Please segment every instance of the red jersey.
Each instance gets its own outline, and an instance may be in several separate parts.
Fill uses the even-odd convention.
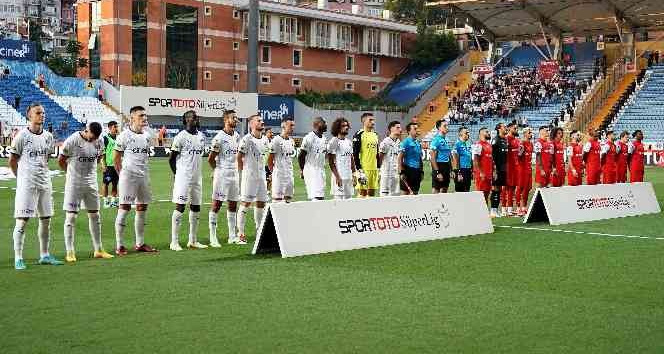
[[[612,184],[616,183],[617,155],[617,148],[614,142],[610,141],[606,141],[601,148],[601,153],[603,154],[602,175],[602,183],[607,184]]]
[[[617,152],[618,152],[616,164],[616,183],[625,183],[627,180],[627,171],[628,149],[628,144],[618,140],[617,147]]]
[[[587,175],[586,180],[587,184],[592,185],[599,184],[600,180],[601,170],[601,161],[600,157],[601,147],[599,141],[594,139],[584,144],[584,149],[583,149],[585,156],[585,164]]]
[[[644,178],[644,166],[645,156],[644,158],[645,150],[644,146],[641,141],[635,140],[629,144],[628,148],[629,158],[630,182],[643,182]]]
[[[486,192],[491,191],[491,187],[493,176],[493,166],[492,145],[487,141],[477,141],[472,148],[473,157],[477,156],[479,159],[479,168],[474,168],[476,190],[485,191]],[[485,177],[481,179],[481,175],[480,170]]]
[[[578,143],[570,143],[567,149],[567,154],[569,161],[569,167],[567,173],[568,185],[572,186],[581,185],[582,183],[582,179],[584,166],[583,161],[583,146]],[[572,173],[573,168],[577,172],[576,177],[573,172]]]
[[[554,146],[552,142],[547,140],[542,139],[538,139],[535,143],[533,148],[534,152],[540,154],[541,163],[543,170],[540,166],[540,163],[536,163],[536,182],[542,186],[547,186],[551,181],[551,173],[552,165],[554,157]]]
[[[533,143],[530,141],[522,141],[520,145],[519,154],[519,181],[518,186],[522,188],[526,188],[530,190],[532,186],[532,165]]]
[[[507,181],[506,185],[509,187],[514,187],[518,185],[519,173],[519,153],[521,142],[518,138],[508,135],[507,138],[508,147],[507,164]]]
[[[565,175],[565,162],[564,157],[565,153],[564,144],[561,140],[552,142],[554,149],[554,166],[556,170],[556,176],[552,175],[551,182],[552,186],[557,187],[564,185]]]

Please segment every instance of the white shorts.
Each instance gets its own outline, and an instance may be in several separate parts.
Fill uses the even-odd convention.
[[[396,196],[400,195],[400,182],[398,174],[397,176],[381,176],[380,183],[380,196]]]
[[[14,218],[20,218],[45,217],[51,217],[53,214],[52,188],[50,184],[44,188],[39,188],[31,186],[17,186],[15,202]]]
[[[332,196],[336,199],[349,199],[353,197],[354,191],[353,181],[352,178],[348,179],[342,179],[342,187],[337,186],[336,178],[333,173],[331,176],[331,188],[330,188]]]
[[[65,191],[63,205],[63,210],[69,212],[79,212],[81,208],[81,202],[82,204],[82,208],[88,210],[100,210],[99,194],[97,189],[92,186],[65,186]]]
[[[244,173],[242,177],[241,190],[241,198],[240,198],[242,202],[267,202],[268,198],[267,187],[265,175],[261,174],[257,176],[246,173]]]
[[[202,205],[202,181],[188,181],[184,182],[176,181],[173,188],[172,195],[172,203],[179,204]]]
[[[273,199],[283,199],[288,198],[292,199],[294,192],[294,180],[292,175],[288,176],[284,175],[273,174],[272,184],[271,189]]]
[[[225,201],[238,201],[240,192],[237,170],[225,169],[215,169],[213,180],[213,188],[212,199],[218,201],[224,202]]]
[[[118,190],[120,204],[149,204],[151,201],[151,190],[149,176],[141,177],[130,176],[121,172],[119,177]]]
[[[310,201],[317,198],[325,198],[325,174],[324,170],[320,169],[308,168],[305,165],[303,172],[305,184],[307,192],[307,196]]]

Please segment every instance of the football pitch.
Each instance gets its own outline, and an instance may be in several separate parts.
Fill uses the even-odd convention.
[[[219,218],[219,232],[224,242],[222,249],[169,251],[172,176],[166,159],[151,160],[151,177],[154,200],[147,213],[146,242],[162,250],[158,255],[131,253],[126,257],[109,260],[91,259],[91,244],[84,212],[77,219],[76,236],[78,263],[57,267],[36,265],[38,249],[36,220],[30,220],[26,232],[25,256],[28,270],[14,271],[12,246],[14,181],[0,182],[0,234],[4,236],[0,246],[0,352],[7,353],[226,353],[246,352],[315,353],[399,352],[458,353],[656,353],[664,352],[664,238],[664,221],[661,214],[551,227],[543,224],[524,225],[516,218],[495,219],[496,230],[493,234],[286,259],[274,255],[254,256],[250,254],[254,236],[252,212],[248,213],[247,229],[250,245],[226,245],[225,206]],[[52,224],[52,254],[64,259],[62,196],[63,175],[53,178],[56,215]],[[114,249],[114,209],[102,209],[104,247],[110,252]],[[664,169],[648,167],[645,177],[654,184],[661,206],[664,198]],[[202,209],[199,239],[207,244],[207,205]],[[211,192],[210,168],[206,168],[203,192],[207,204]],[[129,217],[125,238],[127,246],[133,244],[133,216]],[[296,200],[304,200],[303,182],[296,178]],[[430,174],[426,172],[422,192],[430,192]],[[185,244],[188,223],[184,217],[180,237]]]

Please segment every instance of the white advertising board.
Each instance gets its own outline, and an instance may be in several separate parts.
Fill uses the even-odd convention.
[[[121,86],[122,112],[128,115],[131,107],[136,106],[142,106],[146,108],[148,115],[173,116],[180,116],[190,110],[194,110],[200,117],[222,117],[224,110],[231,109],[235,110],[240,118],[245,118],[258,112],[258,94],[252,93],[176,89],[145,87]]]
[[[460,193],[339,200],[334,200],[270,204],[261,225],[253,250],[253,254],[270,253],[280,253],[283,258],[355,249],[490,233],[494,231],[482,193],[478,192]]]
[[[629,183],[571,186],[544,188],[538,188],[533,197],[527,214],[523,223],[548,221],[552,225],[558,225],[572,223],[641,215],[661,212],[652,184],[648,182],[641,183]]]

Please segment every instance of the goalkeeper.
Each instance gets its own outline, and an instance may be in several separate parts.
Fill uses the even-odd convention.
[[[353,160],[356,170],[360,197],[375,196],[376,191],[379,187],[379,176],[378,141],[378,134],[374,131],[375,125],[375,117],[370,113],[363,113],[361,117],[363,128],[356,133],[353,138]]]

